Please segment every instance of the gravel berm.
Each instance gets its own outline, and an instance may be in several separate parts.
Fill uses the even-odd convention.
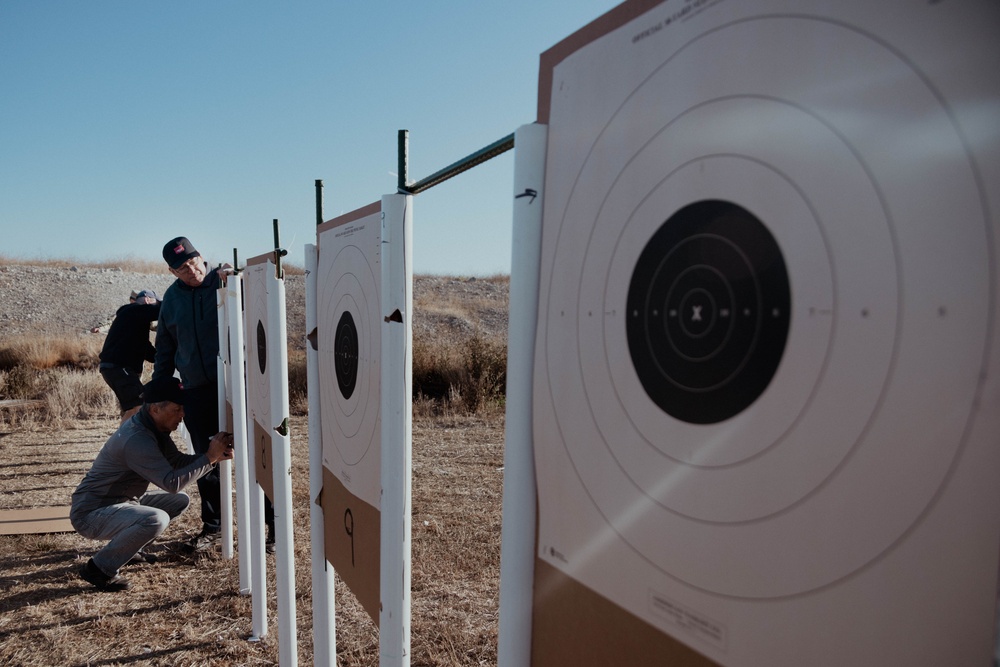
[[[0,267],[0,338],[19,335],[91,335],[91,328],[111,323],[117,309],[127,302],[132,290],[154,289],[161,298],[174,279],[167,273],[139,273],[113,268],[98,268],[83,266],[56,267],[14,264]],[[465,335],[478,331],[490,336],[507,334],[508,284],[506,280],[468,278],[447,276],[416,276],[414,280],[414,335]],[[294,348],[304,348],[305,320],[305,275],[289,272],[285,275],[287,331],[289,345]]]

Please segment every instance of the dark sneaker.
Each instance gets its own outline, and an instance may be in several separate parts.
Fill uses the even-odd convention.
[[[273,524],[267,524],[267,533],[265,545],[265,550],[267,554],[274,554],[276,550],[275,532]]]
[[[188,542],[189,549],[194,552],[202,552],[211,548],[220,543],[221,539],[221,530],[210,530],[206,528],[200,533]]]
[[[124,565],[128,566],[146,564],[153,564],[158,561],[158,557],[153,554],[147,553],[143,551],[139,551]]]
[[[121,591],[130,589],[130,583],[119,575],[110,577],[102,572],[94,563],[92,557],[79,571],[80,577],[89,583],[101,590],[108,591]]]

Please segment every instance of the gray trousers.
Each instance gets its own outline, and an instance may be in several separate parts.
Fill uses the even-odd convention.
[[[89,513],[78,521],[76,527],[78,533],[87,538],[98,540],[111,540],[93,558],[95,565],[108,576],[115,576],[119,568],[126,563],[139,551],[164,531],[172,519],[180,515],[189,506],[190,498],[186,493],[161,493],[146,493],[136,502],[121,503],[100,508]]]

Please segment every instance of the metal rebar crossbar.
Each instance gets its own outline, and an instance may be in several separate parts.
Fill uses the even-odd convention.
[[[509,135],[442,169],[421,180],[411,183],[407,183],[406,165],[407,161],[407,135],[405,130],[401,130],[399,134],[399,175],[398,192],[402,194],[417,194],[512,149],[514,145],[514,134]]]

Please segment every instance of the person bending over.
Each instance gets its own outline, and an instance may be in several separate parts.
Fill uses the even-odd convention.
[[[140,393],[142,388],[141,377],[144,361],[154,362],[155,350],[150,341],[150,331],[158,320],[161,304],[153,290],[143,290],[136,295],[134,301],[119,308],[109,330],[100,355],[99,372],[117,397],[121,410],[120,414],[122,423],[138,411],[141,404]]]

